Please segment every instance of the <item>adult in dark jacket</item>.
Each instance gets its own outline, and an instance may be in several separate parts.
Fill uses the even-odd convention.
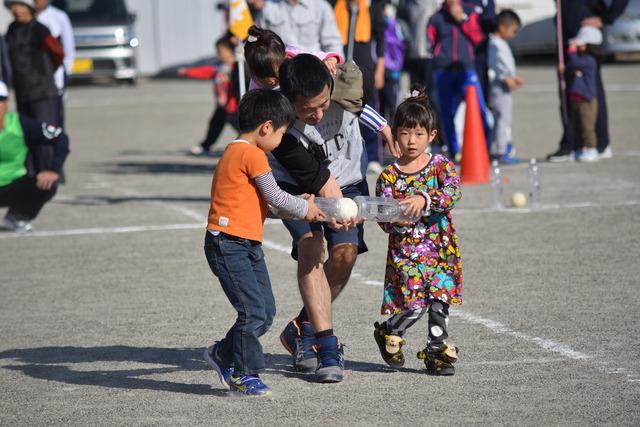
[[[485,99],[488,99],[488,91],[489,85],[487,55],[489,35],[496,31],[497,19],[494,0],[467,0],[469,3],[474,5],[476,13],[478,13],[481,27],[485,37],[481,43],[475,47],[475,61],[476,71]]]
[[[64,56],[63,49],[59,41],[52,36],[47,27],[35,20],[35,9],[33,0],[5,0],[4,4],[11,11],[15,20],[11,23],[5,36],[8,47],[12,70],[13,84],[15,90],[18,112],[42,122],[58,126],[60,119],[58,92],[54,79],[55,70],[61,65]]]
[[[624,11],[630,0],[561,0],[562,32],[563,45],[565,49],[565,63],[567,62],[566,49],[569,40],[575,37],[584,23],[588,23],[593,26],[601,27],[605,25],[611,25]],[[611,158],[611,151],[609,145],[608,112],[606,101],[606,97],[602,80],[600,63],[596,73],[598,113],[596,128],[597,140],[597,147],[601,158]],[[558,150],[548,155],[547,160],[551,162],[564,162],[573,160],[576,145],[573,130],[573,124],[569,121],[564,124],[563,135]],[[565,67],[563,71],[565,80],[570,84],[571,74]],[[569,105],[568,94],[565,93],[565,105]]]
[[[16,232],[26,232],[32,230],[31,222],[38,214],[46,202],[50,200],[56,192],[63,164],[69,152],[67,138],[60,128],[47,125],[15,112],[8,112],[7,89],[6,85],[0,81],[0,206],[9,208],[4,220],[5,227]]]

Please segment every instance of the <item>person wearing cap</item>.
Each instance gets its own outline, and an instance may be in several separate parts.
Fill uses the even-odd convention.
[[[54,79],[59,95],[58,99],[60,116],[59,125],[64,128],[64,101],[63,97],[68,78],[71,74],[73,61],[75,56],[75,44],[72,26],[68,15],[63,11],[51,5],[49,0],[34,0],[35,7],[37,14],[37,20],[48,28],[54,38],[58,39],[63,47],[64,55],[63,64],[57,68],[54,75]]]
[[[0,81],[0,207],[9,207],[4,219],[4,227],[16,232],[29,232],[32,228],[31,223],[48,201],[55,195],[63,164],[69,152],[67,137],[60,128],[42,123],[16,112],[8,112],[7,86]]]
[[[18,112],[42,122],[58,126],[60,121],[58,90],[55,83],[54,76],[55,71],[62,63],[64,55],[63,49],[59,41],[53,37],[47,27],[35,19],[36,8],[34,0],[5,0],[4,4],[11,12],[14,18],[7,31],[6,37],[11,65]]]
[[[570,76],[568,89],[570,121],[573,125],[576,149],[576,160],[583,162],[596,162],[599,158],[597,147],[596,125],[598,113],[597,84],[598,62],[592,50],[594,46],[600,45],[603,39],[601,31],[596,27],[583,25],[574,39],[569,39],[567,70]]]

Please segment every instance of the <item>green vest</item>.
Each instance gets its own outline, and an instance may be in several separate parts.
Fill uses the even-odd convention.
[[[19,115],[14,112],[7,112],[5,116],[5,127],[0,134],[0,186],[5,186],[18,179],[26,175],[27,171],[25,163],[28,153],[28,148],[24,140],[24,134],[19,121]]]

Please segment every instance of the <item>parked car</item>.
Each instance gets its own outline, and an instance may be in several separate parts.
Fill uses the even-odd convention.
[[[631,0],[624,12],[611,26],[604,27],[604,40],[603,47],[606,54],[610,56],[616,56],[621,54],[640,53],[640,0]],[[511,45],[515,54],[520,55],[528,55],[551,54],[555,53],[556,47],[556,33],[554,16],[526,23],[516,37],[512,40]]]
[[[125,0],[53,0],[53,5],[67,12],[72,24],[76,47],[76,55],[72,70],[72,78],[110,77],[119,80],[135,83],[137,77],[136,60],[136,49],[139,43],[134,33],[135,15],[128,12]]]

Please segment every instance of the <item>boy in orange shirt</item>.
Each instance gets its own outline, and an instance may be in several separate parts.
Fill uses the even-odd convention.
[[[275,312],[275,303],[261,245],[264,223],[269,205],[294,218],[316,221],[325,217],[313,202],[313,195],[307,199],[297,198],[281,190],[275,182],[266,155],[279,145],[283,135],[295,118],[295,113],[289,101],[279,91],[255,90],[244,95],[239,106],[239,137],[228,145],[217,166],[212,180],[211,199],[204,249],[211,270],[218,278],[225,294],[238,313],[236,321],[223,339],[205,350],[204,358],[217,373],[224,387],[247,396],[271,396],[271,391],[258,377],[265,367],[263,351],[259,339],[270,328]]]

